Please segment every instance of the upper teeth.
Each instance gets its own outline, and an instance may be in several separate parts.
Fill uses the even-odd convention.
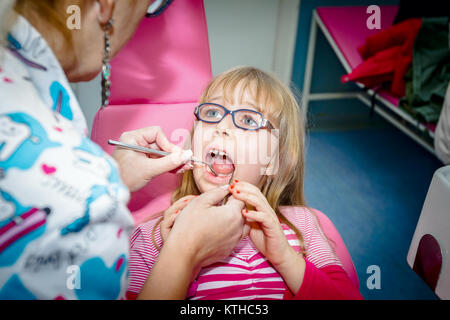
[[[222,151],[216,150],[211,150],[210,153],[212,157],[215,157],[217,155],[221,157],[227,157],[226,153]]]

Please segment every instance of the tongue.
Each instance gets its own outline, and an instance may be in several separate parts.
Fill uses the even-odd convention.
[[[233,172],[234,170],[234,165],[229,163],[222,163],[224,164],[218,163],[213,163],[212,166],[215,172],[219,174],[227,175]]]

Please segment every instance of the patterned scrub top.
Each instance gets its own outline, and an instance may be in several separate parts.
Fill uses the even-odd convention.
[[[117,165],[113,159],[87,137],[87,127],[85,119],[60,65],[44,38],[20,15],[8,36],[8,46],[0,49],[0,299],[120,299],[125,297],[128,281],[129,237],[133,229],[133,220],[126,206],[130,195],[125,185],[121,182]]]

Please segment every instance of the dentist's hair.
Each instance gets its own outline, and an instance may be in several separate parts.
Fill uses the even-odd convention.
[[[279,162],[276,174],[264,176],[262,192],[283,223],[287,224],[296,234],[300,241],[301,247],[304,253],[303,237],[300,232],[279,210],[281,206],[305,206],[303,182],[304,176],[304,162],[305,126],[298,101],[299,97],[275,76],[261,70],[251,67],[237,67],[218,75],[212,80],[202,93],[199,102],[203,103],[209,101],[217,90],[221,90],[226,103],[237,104],[241,101],[226,101],[234,96],[236,88],[240,88],[239,96],[241,100],[246,92],[250,94],[265,117],[269,119],[273,126],[279,130],[278,135],[279,150],[278,155]],[[181,185],[172,195],[172,202],[188,195],[200,195],[193,176],[192,169],[184,173]]]
[[[64,45],[72,47],[72,31],[66,26],[66,20],[68,16],[67,11],[67,7],[71,5],[76,5],[80,8],[82,13],[85,5],[85,0],[41,0],[37,1],[33,0],[15,0],[15,4],[14,8],[16,12],[22,15],[34,26],[38,25],[46,29],[47,32],[51,32],[51,36],[53,37],[57,34],[61,35],[65,41]],[[52,37],[48,37],[49,40]]]
[[[72,47],[72,35],[71,30],[68,29],[66,23],[67,14],[66,10],[69,5],[77,5],[82,10],[84,6],[85,0],[5,0],[0,0],[0,49],[4,48],[7,38],[7,34],[13,25],[16,19],[18,14],[23,16],[34,26],[38,25],[45,28],[52,35],[46,38],[52,40],[57,33],[62,36],[64,40],[64,45]]]

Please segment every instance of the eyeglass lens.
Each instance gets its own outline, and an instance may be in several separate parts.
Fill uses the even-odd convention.
[[[263,118],[261,114],[255,111],[247,110],[240,110],[233,112],[233,116],[234,124],[240,128],[254,130],[259,128],[262,126]],[[198,111],[198,115],[200,119],[204,121],[217,123],[221,121],[224,117],[226,113],[225,109],[219,106],[210,104],[203,104]]]
[[[149,7],[148,7],[146,15],[148,17],[152,17],[157,16],[163,12],[169,5],[173,0],[156,0],[154,1],[153,1]]]

